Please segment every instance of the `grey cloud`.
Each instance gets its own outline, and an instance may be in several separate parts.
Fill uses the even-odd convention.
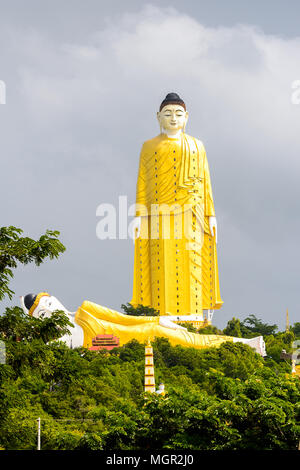
[[[186,100],[190,113],[187,132],[204,141],[209,159],[219,226],[219,261],[223,307],[215,316],[215,324],[224,326],[229,317],[254,313],[266,320],[283,324],[285,308],[289,307],[292,321],[297,321],[299,265],[299,256],[297,248],[299,187],[298,182],[300,144],[298,134],[300,107],[290,104],[291,82],[299,77],[296,58],[300,40],[269,36],[257,28],[237,26],[207,27],[198,19],[171,9],[149,6],[113,19],[108,18],[84,36],[73,34],[72,39],[48,29],[28,28],[8,22],[2,32],[5,43],[2,68],[8,91],[7,105],[0,107],[2,180],[1,191],[1,225],[13,224],[24,228],[26,234],[37,236],[47,228],[60,229],[67,251],[58,262],[50,262],[37,269],[31,266],[19,270],[12,285],[18,295],[31,291],[49,290],[71,309],[76,309],[85,298],[116,309],[132,297],[133,241],[101,241],[96,238],[96,207],[103,202],[117,204],[119,195],[126,194],[130,205],[134,200],[139,153],[143,141],[157,135],[158,127],[155,115],[160,102],[168,91],[178,91]]]

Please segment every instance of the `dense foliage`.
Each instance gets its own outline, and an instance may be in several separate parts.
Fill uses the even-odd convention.
[[[37,319],[25,315],[19,307],[7,308],[0,318],[0,346],[5,346],[5,354],[0,355],[0,448],[5,449],[35,449],[37,440],[37,418],[41,417],[41,435],[42,449],[106,449],[202,449],[206,450],[245,449],[297,449],[300,431],[300,380],[291,375],[291,362],[280,358],[281,349],[291,352],[292,341],[300,335],[298,322],[287,332],[277,332],[277,325],[267,325],[252,315],[242,322],[233,317],[223,332],[210,325],[198,333],[225,334],[246,338],[263,334],[266,342],[268,357],[262,358],[249,347],[241,343],[226,342],[216,349],[197,350],[180,346],[172,347],[167,339],[159,338],[153,343],[156,383],[163,382],[168,393],[164,396],[143,392],[144,367],[144,345],[134,341],[111,351],[90,351],[84,348],[70,349],[58,339],[68,332],[70,323],[63,312],[55,312],[51,318]],[[19,237],[20,230],[9,228],[0,230],[0,299],[6,294],[10,295],[8,281],[17,262],[26,263],[32,261],[39,263],[47,257],[55,257],[64,249],[57,239],[57,232],[49,232],[37,242]],[[151,313],[148,307],[138,306],[137,312],[128,304],[122,307],[127,314],[147,315]]]
[[[59,328],[49,328],[48,319],[40,320],[39,326],[31,316],[32,332],[28,326],[22,329],[23,339],[17,341],[17,330],[8,326],[5,333],[6,363],[0,366],[0,447],[7,449],[34,449],[36,445],[37,426],[36,419],[42,417],[42,449],[155,449],[159,448],[186,449],[297,449],[299,439],[300,391],[300,380],[291,376],[289,362],[269,358],[264,359],[243,343],[225,343],[216,349],[198,350],[170,345],[167,339],[159,338],[153,343],[155,365],[156,383],[164,382],[167,392],[165,397],[143,393],[144,363],[144,346],[135,341],[111,351],[94,352],[81,348],[72,350],[59,341],[46,342],[52,337],[57,338],[63,321],[63,313],[58,316]],[[22,323],[22,313],[14,308],[15,319],[18,313]],[[2,318],[3,326],[6,315],[11,316],[10,308]],[[45,337],[38,331],[48,331]]]

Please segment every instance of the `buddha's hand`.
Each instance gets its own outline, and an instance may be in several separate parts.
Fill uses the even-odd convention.
[[[135,217],[132,223],[132,232],[133,244],[135,240],[137,237],[138,239],[140,235],[141,223],[141,217],[139,216],[137,217]]]
[[[209,218],[209,224],[210,232],[213,238],[214,236],[217,244],[217,222],[216,217],[212,216],[211,216]]]

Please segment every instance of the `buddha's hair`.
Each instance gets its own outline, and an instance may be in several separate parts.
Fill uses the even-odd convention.
[[[173,93],[168,93],[165,98],[162,102],[160,106],[159,111],[161,111],[166,105],[177,104],[183,107],[185,110],[186,112],[186,106],[184,102],[179,96],[177,93],[171,92]]]

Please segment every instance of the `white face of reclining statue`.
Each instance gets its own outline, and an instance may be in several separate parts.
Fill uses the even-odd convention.
[[[62,310],[66,313],[69,314],[69,313],[56,297],[52,296],[42,296],[39,301],[39,302],[37,306],[33,312],[33,316],[37,318],[41,317],[46,318],[51,316],[54,311],[58,310]]]
[[[73,326],[68,328],[70,333],[63,336],[59,340],[64,342],[70,347],[79,347],[83,346],[84,342],[84,334],[82,329],[74,320],[75,313],[69,312],[61,303],[56,297],[47,295],[42,295],[45,293],[41,293],[39,298],[39,302],[33,311],[32,316],[36,318],[49,318],[54,312],[58,310],[63,311],[66,313],[73,324]],[[28,309],[25,304],[25,297],[21,296],[20,298],[22,307],[24,311],[28,313]],[[34,294],[29,294],[33,299],[35,298]]]

